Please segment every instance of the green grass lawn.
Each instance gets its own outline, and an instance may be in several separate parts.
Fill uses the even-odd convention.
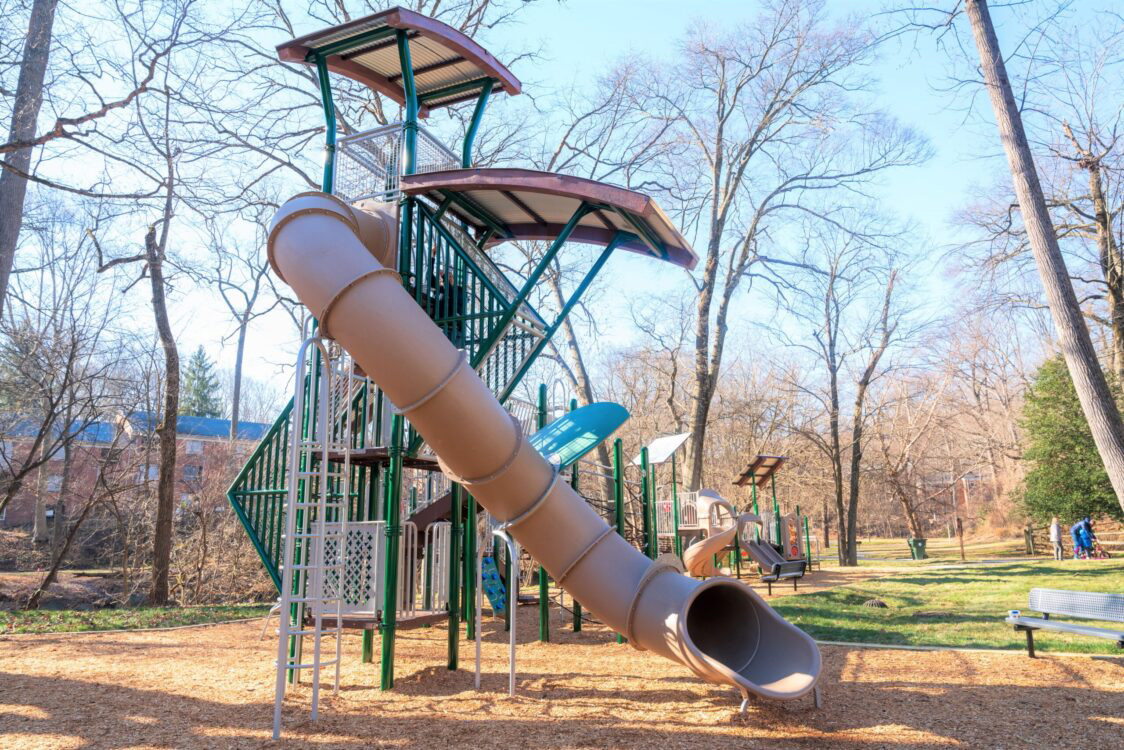
[[[1124,561],[1076,561],[1028,560],[1021,562],[939,569],[921,567],[877,579],[810,594],[792,596],[773,601],[775,609],[817,639],[902,645],[931,645],[1015,649],[1025,649],[1025,635],[1002,622],[1009,609],[1026,610],[1028,590],[1037,587],[1124,593]],[[1035,641],[1041,651],[1123,654],[1111,641],[1043,631]],[[863,602],[877,597],[888,605],[886,609],[864,607]]]
[[[201,624],[264,616],[269,609],[269,604],[240,604],[191,607],[147,607],[104,609],[83,611],[75,610],[0,611],[0,634],[11,633],[47,633],[168,627]]]
[[[909,560],[909,550],[905,538],[864,538],[859,541],[860,566],[880,565],[888,562],[913,566],[920,566],[960,561],[959,541],[955,538],[932,537],[927,540],[928,559],[921,561]],[[1006,539],[1008,540],[965,541],[965,556],[967,560],[1014,558],[1026,557],[1023,540]],[[831,565],[832,557],[825,549],[824,556],[826,561]],[[1044,556],[1048,554],[1049,550],[1042,550]]]

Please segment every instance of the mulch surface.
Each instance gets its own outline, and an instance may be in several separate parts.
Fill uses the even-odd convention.
[[[1124,735],[1124,659],[1050,656],[1031,661],[1022,654],[923,652],[824,647],[823,708],[816,711],[810,698],[788,703],[757,701],[742,718],[735,691],[702,683],[682,667],[621,644],[604,627],[590,624],[574,635],[555,611],[551,644],[537,643],[536,607],[519,609],[518,696],[507,698],[507,638],[500,623],[485,622],[482,691],[473,689],[473,645],[461,639],[461,670],[447,671],[445,625],[399,632],[394,691],[380,692],[377,647],[375,664],[361,664],[359,635],[347,635],[340,693],[333,697],[329,683],[322,692],[319,721],[309,719],[310,686],[300,685],[285,696],[283,740],[271,740],[275,639],[258,640],[260,622],[156,632],[0,638],[0,746],[6,750],[62,748],[422,748],[440,750],[474,747],[521,748],[935,748],[1118,748]]]

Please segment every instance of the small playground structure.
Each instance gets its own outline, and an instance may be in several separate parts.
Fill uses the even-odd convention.
[[[640,456],[640,480],[626,478],[620,440],[613,444],[611,465],[580,460],[616,429],[608,405],[549,404],[544,386],[535,405],[513,395],[551,338],[614,253],[622,250],[691,269],[697,260],[688,243],[650,197],[617,186],[562,174],[473,166],[473,142],[491,96],[520,94],[520,81],[477,43],[445,24],[398,7],[288,41],[277,48],[281,59],[315,68],[327,125],[323,191],[294,195],[276,214],[267,239],[270,264],[311,313],[298,355],[294,395],[230,487],[229,498],[281,596],[273,735],[280,735],[282,699],[288,685],[309,674],[312,718],[316,718],[323,671],[331,668],[333,690],[339,688],[344,630],[363,631],[363,661],[373,661],[373,634],[381,636],[381,688],[392,689],[397,630],[447,622],[449,669],[457,669],[461,622],[472,640],[484,596],[510,622],[519,603],[518,582],[537,578],[540,612],[550,605],[550,580],[571,596],[575,630],[587,611],[630,643],[679,663],[709,682],[732,686],[742,694],[790,701],[816,691],[821,655],[810,637],[781,618],[748,586],[726,577],[693,580],[659,557],[661,542],[679,552],[682,532],[710,522],[696,498],[680,505],[673,475],[669,508],[658,500],[655,470],[682,442],[648,446]],[[330,72],[347,77],[403,106],[403,121],[364,132],[338,135]],[[550,321],[527,301],[546,269],[568,242],[604,248]],[[516,240],[547,240],[549,246],[525,279],[509,279],[488,254],[493,245]],[[458,154],[426,131],[419,120],[440,107],[476,102]],[[626,518],[624,497],[639,481],[641,519]],[[582,495],[595,482],[607,487],[598,504]],[[540,640],[549,640],[548,618],[540,615]]]

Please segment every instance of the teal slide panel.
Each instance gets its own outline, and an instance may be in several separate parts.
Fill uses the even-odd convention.
[[[502,615],[506,607],[506,588],[497,568],[495,561],[491,556],[483,556],[482,561],[482,583],[484,591],[495,615]]]
[[[598,402],[580,408],[562,416],[531,436],[528,442],[559,470],[574,463],[615,432],[629,417],[628,411],[620,405],[609,402]]]

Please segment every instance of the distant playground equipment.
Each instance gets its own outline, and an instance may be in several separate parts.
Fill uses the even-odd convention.
[[[285,42],[278,47],[280,59],[316,68],[327,128],[323,191],[295,195],[276,213],[267,238],[270,264],[313,315],[298,353],[294,395],[229,489],[229,499],[281,595],[273,736],[280,736],[283,692],[307,669],[312,676],[311,714],[316,719],[322,669],[333,669],[332,687],[338,690],[343,629],[363,630],[363,661],[373,661],[373,632],[381,633],[381,688],[393,688],[396,630],[448,621],[448,669],[457,669],[460,621],[469,640],[478,637],[483,553],[490,546],[497,575],[512,588],[503,598],[505,620],[517,610],[523,548],[539,567],[540,640],[549,640],[549,578],[574,597],[577,628],[582,607],[633,644],[678,662],[708,682],[733,686],[743,694],[790,701],[816,691],[821,657],[814,640],[779,616],[750,587],[731,579],[692,580],[659,560],[654,475],[643,475],[643,554],[631,545],[623,498],[634,487],[626,477],[619,439],[613,447],[611,502],[587,503],[578,459],[606,436],[574,414],[550,440],[543,390],[537,407],[513,397],[527,373],[614,251],[626,250],[691,269],[697,256],[650,197],[608,184],[561,174],[473,167],[473,142],[491,96],[520,93],[520,81],[472,39],[435,20],[398,7]],[[403,122],[338,137],[329,71],[354,79],[403,106]],[[567,241],[605,247],[549,323],[527,299]],[[417,122],[437,108],[470,101],[476,104],[458,156]],[[551,244],[525,279],[512,282],[486,251],[506,240],[548,240]],[[604,483],[610,470],[600,458],[592,469]],[[492,578],[493,607],[501,607],[497,581]]]

